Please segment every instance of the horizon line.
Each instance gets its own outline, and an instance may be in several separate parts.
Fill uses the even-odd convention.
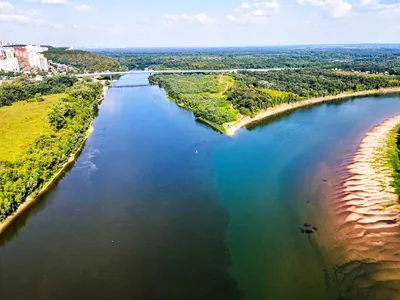
[[[234,46],[137,46],[115,47],[102,47],[98,46],[94,47],[75,47],[75,50],[82,50],[89,49],[93,50],[100,49],[199,49],[232,48],[273,48],[296,47],[332,47],[360,46],[400,46],[400,42],[398,43],[343,43],[321,44],[287,44],[265,45],[256,45]],[[58,46],[57,48],[65,48],[70,46]]]

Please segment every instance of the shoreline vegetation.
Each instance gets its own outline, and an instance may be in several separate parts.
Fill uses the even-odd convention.
[[[33,196],[28,196],[25,200],[12,215],[9,216],[4,220],[0,222],[0,234],[2,234],[7,228],[15,220],[27,209],[31,206],[42,196],[48,191],[50,190],[53,185],[57,183],[57,182],[62,176],[68,167],[72,165],[76,160],[79,156],[79,154],[82,150],[85,144],[87,139],[94,130],[92,126],[88,130],[85,139],[82,141],[82,145],[72,154],[68,160],[41,189],[37,191],[37,195]]]
[[[65,161],[63,161],[61,166],[51,175],[49,179],[42,183],[40,187],[34,190],[22,201],[20,200],[18,205],[4,218],[3,205],[4,199],[0,199],[0,207],[2,210],[0,221],[0,234],[2,234],[12,222],[16,219],[27,209],[32,205],[54,185],[63,175],[66,169],[74,163],[78,157],[91,133],[94,131],[93,124],[95,117],[95,112],[97,109],[99,103],[104,100],[107,88],[109,87],[87,81],[79,85],[72,87],[67,96],[73,97],[77,100],[89,101],[92,103],[89,107],[88,113],[84,118],[90,118],[85,122],[90,121],[86,127],[83,123],[84,134],[82,135],[78,133],[77,139],[69,150],[71,152]],[[4,188],[0,188],[0,196],[4,195]],[[0,163],[0,175],[4,168]],[[67,130],[68,125],[65,125]],[[94,101],[89,100],[93,98]],[[73,99],[69,99],[70,102]]]
[[[230,123],[224,124],[226,131],[226,135],[232,136],[241,128],[276,115],[301,108],[335,100],[344,100],[349,98],[383,94],[393,94],[400,93],[400,87],[394,87],[390,88],[386,88],[353,92],[341,93],[341,94],[322,97],[311,98],[306,100],[302,100],[298,102],[281,104],[276,106],[260,112],[253,117],[247,116],[243,116],[237,121]]]
[[[205,74],[189,75],[177,74],[169,75],[156,74],[149,77],[149,82],[165,89],[167,97],[178,105],[192,112],[198,120],[229,136],[234,135],[238,129],[271,116],[302,107],[328,101],[370,95],[390,93],[400,93],[400,76],[392,75],[382,75],[354,74],[347,72],[305,69],[297,70],[278,70],[266,72],[258,72],[244,71],[237,74]]]

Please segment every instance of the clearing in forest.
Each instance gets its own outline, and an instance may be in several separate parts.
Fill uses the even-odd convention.
[[[36,102],[22,101],[14,103],[12,106],[5,106],[0,108],[0,161],[14,161],[26,151],[32,143],[49,125],[47,118],[47,114],[51,109],[65,94],[56,94],[52,95],[43,96],[44,102]]]

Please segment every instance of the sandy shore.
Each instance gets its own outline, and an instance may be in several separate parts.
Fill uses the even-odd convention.
[[[335,192],[331,201],[334,224],[332,235],[336,241],[333,253],[339,254],[337,249],[341,249],[340,261],[337,265],[336,275],[346,295],[363,296],[369,299],[400,299],[400,256],[400,210],[399,199],[392,185],[394,171],[389,161],[388,148],[389,137],[400,122],[400,115],[396,115],[380,124],[366,134],[352,157],[343,171],[344,176]]]
[[[358,232],[363,231],[364,242],[373,245],[373,241],[366,241],[373,236],[366,234],[368,230],[373,230],[377,233],[381,234],[385,234],[389,228],[393,229],[396,228],[396,234],[400,235],[400,226],[399,222],[400,212],[397,207],[399,199],[392,185],[393,181],[393,170],[389,163],[385,158],[385,147],[389,134],[400,122],[400,114],[387,120],[370,131],[366,135],[359,146],[358,150],[353,159],[353,161],[347,168],[349,176],[343,184],[343,197],[340,202],[342,207],[341,214],[344,218],[345,223],[353,223]],[[397,254],[400,255],[400,239]],[[396,260],[400,261],[399,255]]]
[[[73,153],[65,164],[61,168],[56,174],[54,174],[52,178],[40,189],[35,197],[28,197],[18,208],[15,212],[0,223],[0,234],[20,215],[28,208],[35,203],[35,201],[41,197],[45,193],[61,178],[65,171],[78,157],[84,146],[86,141],[90,135],[94,131],[93,124],[93,120],[87,131],[85,139],[82,142],[79,148]],[[104,87],[101,95],[98,101],[99,103],[104,100],[108,87]]]
[[[334,100],[343,99],[354,97],[390,93],[400,93],[400,87],[396,87],[392,88],[388,88],[348,93],[343,93],[333,96],[319,97],[288,104],[282,104],[275,107],[266,110],[261,112],[252,118],[248,116],[243,116],[240,120],[230,123],[224,125],[227,135],[233,136],[240,128],[248,125],[254,122],[285,112],[296,109],[298,108],[316,104]]]

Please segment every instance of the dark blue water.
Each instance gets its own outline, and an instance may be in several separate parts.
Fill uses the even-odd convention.
[[[395,95],[354,99],[302,109],[258,125],[250,130],[242,129],[233,138],[223,135],[196,121],[191,113],[168,101],[158,86],[109,90],[94,124],[94,130],[77,162],[57,185],[14,223],[0,239],[0,299],[275,299],[337,299],[341,288],[332,276],[333,263],[325,245],[328,238],[324,236],[324,191],[327,184],[324,171],[338,165],[352,151],[366,131],[390,116],[400,112],[400,97]],[[308,238],[298,229],[306,221],[322,229],[312,238]],[[138,84],[148,82],[145,77],[129,75],[122,78],[118,84]]]

